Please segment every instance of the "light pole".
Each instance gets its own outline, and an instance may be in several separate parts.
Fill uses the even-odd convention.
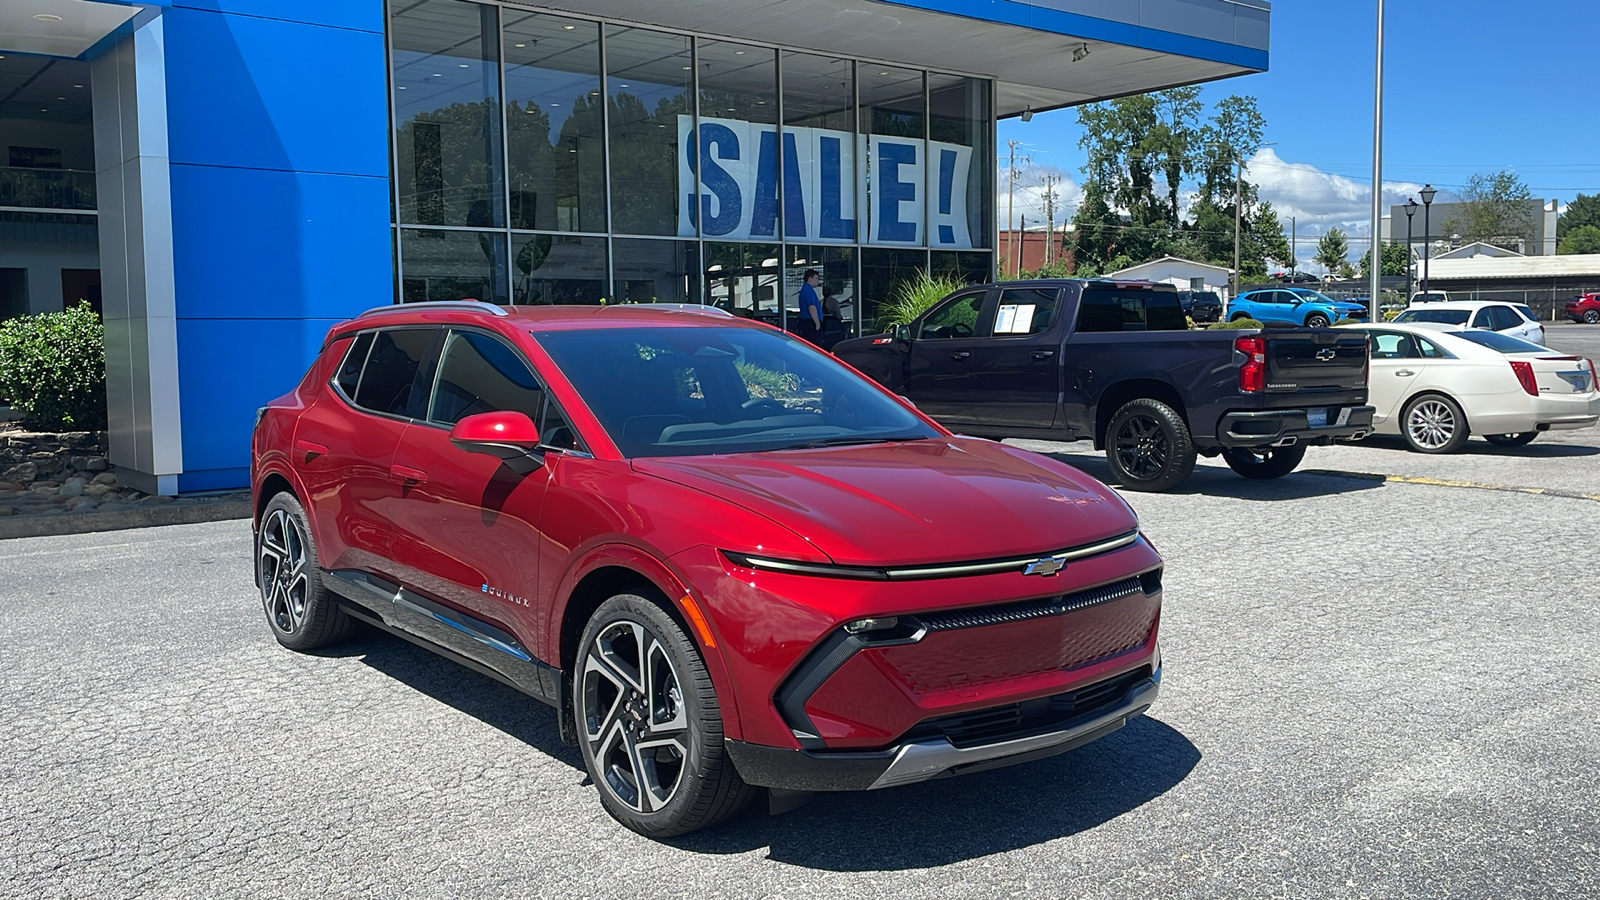
[[[1384,56],[1384,0],[1377,0],[1375,94],[1374,111],[1373,168],[1371,234],[1372,240],[1370,245],[1371,261],[1369,268],[1370,314],[1369,322],[1378,323],[1382,321],[1379,313],[1382,265],[1381,260],[1380,230],[1382,211],[1382,154],[1383,132]]]
[[[1421,291],[1425,296],[1429,289],[1429,260],[1431,256],[1431,223],[1430,219],[1431,205],[1437,192],[1429,182],[1419,193],[1423,201],[1425,222],[1424,227],[1424,249],[1423,272],[1421,286]]]
[[[1407,242],[1406,247],[1407,255],[1405,301],[1409,304],[1412,291],[1413,260],[1412,255],[1412,236],[1413,218],[1418,205],[1415,198],[1409,198],[1404,207],[1407,218]]]

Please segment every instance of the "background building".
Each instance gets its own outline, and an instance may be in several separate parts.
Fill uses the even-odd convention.
[[[298,380],[330,324],[382,303],[467,297],[513,303],[709,302],[782,325],[805,268],[820,268],[859,328],[902,277],[931,268],[987,279],[995,269],[995,118],[1266,69],[1270,5],[1262,0],[1036,0],[696,0],[560,0],[524,3],[459,0],[6,0],[0,13],[0,277],[0,312],[44,311],[98,295],[106,317],[112,458],[130,485],[163,492],[244,486],[254,409]]]
[[[1424,208],[1419,204],[1410,223],[1410,231],[1416,256],[1423,255],[1428,244],[1433,244],[1435,254],[1471,243],[1460,234],[1466,215],[1466,204],[1434,202],[1426,217],[1426,228],[1431,234],[1425,234]],[[1527,200],[1524,234],[1503,236],[1507,239],[1500,242],[1526,256],[1555,256],[1557,252],[1557,229],[1559,201]],[[1408,234],[1406,207],[1401,204],[1390,207],[1389,216],[1382,220],[1380,229],[1383,240],[1404,242]]]
[[[1182,291],[1211,291],[1226,303],[1231,299],[1231,268],[1168,256],[1107,274],[1105,278],[1143,281],[1170,284]]]

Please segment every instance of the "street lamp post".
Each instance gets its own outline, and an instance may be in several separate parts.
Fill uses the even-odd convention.
[[[1407,254],[1405,299],[1409,304],[1412,291],[1412,275],[1413,271],[1412,250],[1413,218],[1418,205],[1415,198],[1409,198],[1404,208],[1407,216],[1407,241],[1406,248]]]
[[[1381,323],[1380,308],[1382,267],[1380,235],[1382,210],[1383,114],[1384,88],[1384,46],[1385,0],[1377,0],[1375,85],[1371,225],[1370,263],[1369,267],[1370,323]]]
[[[1424,227],[1424,249],[1423,272],[1421,286],[1421,291],[1425,296],[1429,289],[1429,261],[1431,257],[1431,223],[1430,219],[1431,205],[1437,192],[1429,182],[1419,193],[1423,201],[1425,222]]]

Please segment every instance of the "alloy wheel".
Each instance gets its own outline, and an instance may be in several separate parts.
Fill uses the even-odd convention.
[[[683,779],[688,750],[689,726],[680,679],[667,651],[656,635],[638,621],[616,621],[598,633],[586,651],[582,669],[580,698],[584,736],[607,791],[628,807],[642,813],[654,813],[670,803]]]
[[[1584,317],[1584,321],[1588,324],[1600,324],[1600,311],[1591,309],[1585,312]]]
[[[261,594],[267,614],[279,631],[288,634],[296,634],[306,620],[309,582],[305,539],[297,524],[285,510],[275,509],[267,517],[261,532],[258,566]]]
[[[1167,465],[1170,450],[1165,430],[1160,422],[1150,416],[1134,415],[1123,422],[1116,435],[1116,450],[1120,467],[1135,478],[1150,479],[1157,477]]]
[[[1453,410],[1441,400],[1423,400],[1413,407],[1406,421],[1407,434],[1415,445],[1428,449],[1437,449],[1446,445],[1454,438],[1459,424]]]

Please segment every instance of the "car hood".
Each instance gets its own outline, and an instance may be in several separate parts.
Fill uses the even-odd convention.
[[[910,442],[702,457],[667,457],[634,460],[635,471],[689,487],[757,512],[798,533],[838,564],[889,565],[979,560],[1058,550],[1125,534],[1137,527],[1137,518],[1120,496],[1098,481],[1059,462],[995,442],[966,438],[941,438]]]

